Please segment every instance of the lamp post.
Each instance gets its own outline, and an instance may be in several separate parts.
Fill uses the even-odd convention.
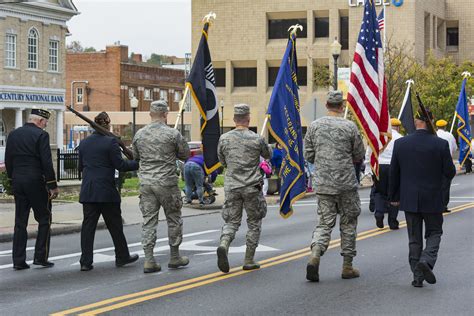
[[[222,98],[220,103],[221,111],[221,135],[223,134],[224,116],[224,101]]]
[[[334,41],[330,46],[330,52],[334,59],[334,79],[333,86],[334,90],[337,90],[338,88],[338,66],[337,61],[338,63],[338,58],[340,55],[342,46],[337,40],[337,36]]]
[[[130,106],[132,109],[133,116],[132,127],[132,137],[136,136],[135,135],[136,129],[136,111],[138,107],[139,103],[139,101],[134,95],[131,99],[130,97]]]

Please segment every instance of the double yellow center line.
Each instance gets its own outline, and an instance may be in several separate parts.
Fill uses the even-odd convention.
[[[134,293],[116,297],[90,304],[58,312],[50,315],[56,316],[80,313],[79,315],[96,315],[158,298],[192,289],[223,280],[254,272],[259,270],[251,270],[245,271],[240,267],[236,267],[231,269],[227,275],[220,272],[213,273],[190,279]],[[310,249],[307,247],[302,249],[273,257],[260,261],[261,269],[267,268],[284,263],[305,257],[310,254]],[[389,232],[389,228],[380,229],[376,228],[359,233],[357,239],[359,241]],[[452,208],[451,213],[446,213],[442,215],[452,214],[470,208],[474,207],[474,202]],[[328,249],[332,249],[340,246],[341,239],[337,239],[330,242]],[[401,228],[406,227],[406,221],[401,221],[399,227]]]

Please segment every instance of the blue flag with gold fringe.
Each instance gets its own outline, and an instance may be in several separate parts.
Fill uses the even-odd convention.
[[[282,164],[280,171],[281,186],[280,193],[280,213],[282,217],[287,218],[293,213],[292,207],[293,203],[304,195],[306,191],[306,180],[304,172],[304,166],[303,147],[297,79],[296,32],[292,32],[279,70],[270,101],[267,114],[268,118],[268,127],[271,134],[283,148],[284,152]]]
[[[458,126],[457,130],[459,139],[459,151],[460,149],[459,158],[459,162],[462,167],[465,162],[469,157],[471,150],[471,143],[472,139],[470,127],[469,122],[469,114],[466,94],[466,90],[465,88],[467,79],[466,77],[463,81],[458,101],[456,108],[456,116],[458,119]]]

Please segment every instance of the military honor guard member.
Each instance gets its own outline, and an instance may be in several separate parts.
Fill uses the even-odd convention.
[[[413,287],[422,287],[424,279],[431,284],[436,283],[436,277],[432,271],[436,262],[440,243],[443,232],[442,228],[443,218],[442,214],[445,209],[445,205],[443,197],[443,184],[444,178],[451,180],[455,175],[455,169],[450,152],[448,142],[428,132],[428,125],[433,118],[428,109],[424,115],[420,110],[415,116],[416,132],[395,141],[390,168],[390,198],[394,206],[399,206],[400,210],[405,212],[409,243],[409,262],[414,278],[412,283]],[[425,231],[424,237],[427,241],[423,250],[423,226]]]
[[[436,120],[437,132],[437,136],[447,141],[448,142],[451,155],[453,158],[457,148],[457,143],[453,135],[446,131],[447,121],[442,119],[437,121]],[[443,188],[444,186],[443,195],[445,208],[445,212],[450,212],[448,208],[449,201],[450,197],[450,191],[451,181],[445,177],[443,180]]]
[[[356,255],[356,242],[358,217],[361,211],[361,205],[358,190],[359,185],[355,174],[354,163],[360,161],[364,158],[365,150],[358,128],[353,122],[343,118],[344,108],[343,95],[341,91],[329,91],[326,106],[328,110],[328,115],[312,122],[305,137],[305,145],[304,156],[306,160],[315,165],[314,178],[317,205],[318,223],[314,231],[311,246],[311,253],[307,267],[306,278],[311,281],[319,282],[319,274],[320,257],[326,252],[331,238],[331,232],[336,223],[337,214],[340,214],[341,254],[343,256],[342,279],[358,278],[360,274],[352,265],[353,259]]]
[[[377,227],[384,228],[384,214],[388,212],[388,224],[391,230],[395,230],[399,228],[399,223],[397,219],[398,213],[398,207],[391,205],[389,198],[389,184],[390,166],[393,150],[394,142],[403,136],[398,132],[400,131],[401,123],[399,119],[393,118],[391,119],[392,133],[392,138],[384,150],[379,157],[379,180],[374,175],[374,192],[375,210],[374,215]]]
[[[255,252],[258,245],[261,232],[262,219],[267,215],[267,204],[262,192],[263,182],[263,174],[259,171],[260,157],[270,160],[272,153],[271,149],[263,138],[249,129],[250,119],[250,107],[246,104],[239,104],[234,106],[234,115],[235,129],[222,135],[218,145],[218,155],[220,163],[227,168],[224,181],[225,201],[222,214],[225,223],[222,228],[219,247],[217,248],[218,268],[226,274],[230,270],[228,256],[229,247],[234,238],[241,224],[244,207],[246,211],[248,230],[246,238],[246,250],[243,270],[259,269],[260,265],[254,261]]]
[[[105,136],[95,132],[80,143],[79,148],[79,168],[83,176],[79,200],[83,207],[83,219],[81,233],[81,246],[82,254],[80,259],[81,271],[88,271],[93,269],[93,248],[95,232],[100,215],[102,215],[113,241],[115,249],[116,266],[120,267],[138,260],[138,255],[130,255],[126,239],[123,232],[123,226],[120,207],[121,197],[115,185],[115,170],[124,171],[138,170],[138,163],[134,161],[124,160],[118,143],[115,137]],[[109,130],[110,126],[110,119],[106,112],[101,112],[93,119],[97,124]]]
[[[35,219],[38,223],[38,232],[36,240],[33,264],[51,268],[55,264],[48,261],[50,242],[50,228],[52,216],[51,209],[51,200],[56,198],[59,192],[55,178],[50,147],[49,135],[45,130],[51,113],[42,109],[32,109],[27,123],[22,127],[16,129],[10,133],[6,143],[5,161],[8,178],[12,180],[12,186],[15,202],[15,222],[12,257],[14,270],[28,269],[29,265],[26,262],[27,228],[30,209],[32,207]]]
[[[156,241],[156,230],[160,208],[163,207],[167,222],[170,253],[169,268],[178,268],[189,264],[189,259],[185,256],[180,256],[179,247],[182,241],[182,230],[183,222],[181,216],[182,203],[181,192],[178,186],[178,176],[176,172],[176,159],[184,161],[190,156],[190,150],[188,144],[179,132],[167,125],[168,106],[165,100],[151,102],[150,113],[152,122],[138,131],[133,140],[133,151],[134,157],[140,164],[139,172],[140,190],[140,209],[143,215],[142,236],[142,243],[145,255],[144,273],[153,273],[161,270],[161,265],[154,260],[154,249]]]

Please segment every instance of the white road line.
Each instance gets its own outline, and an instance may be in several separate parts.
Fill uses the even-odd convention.
[[[52,257],[48,259],[52,261],[66,259],[80,256],[82,252],[78,252],[74,253],[68,254]],[[183,238],[191,237],[196,236],[212,233],[218,232],[221,230],[207,230],[205,231],[197,232],[183,235]],[[109,247],[105,248],[94,250],[94,253],[100,253],[114,250],[116,248],[112,247]],[[0,265],[0,270],[9,268],[13,267],[13,264],[8,264],[4,265]],[[134,247],[141,246],[141,242],[136,243],[128,244],[128,248]],[[156,242],[161,242],[168,241],[168,238],[161,238],[156,240]],[[30,265],[33,261],[27,261]]]

